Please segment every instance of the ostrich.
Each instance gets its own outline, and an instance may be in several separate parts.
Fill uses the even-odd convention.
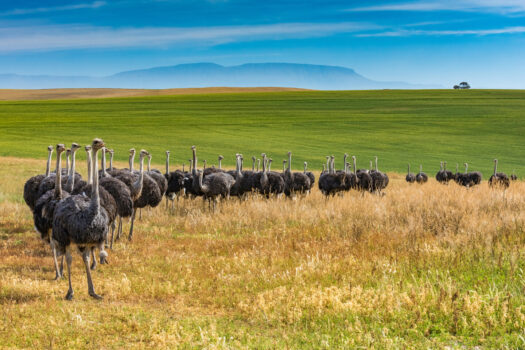
[[[476,185],[481,183],[482,176],[480,172],[468,172],[468,163],[464,163],[465,168],[465,172],[461,177],[461,185],[462,185],[468,188]]]
[[[446,183],[447,183],[454,178],[454,174],[449,170],[446,169],[447,163],[445,160],[444,164],[444,168],[443,166],[444,173],[446,177]]]
[[[261,156],[263,160],[262,163],[262,171],[256,173],[253,178],[253,185],[256,191],[262,195],[266,196],[267,198],[269,195],[269,183],[268,174],[266,168],[266,154],[262,152]]]
[[[156,169],[151,170],[151,158],[152,158],[151,154],[148,154],[148,169],[147,173],[156,183],[159,188],[161,196],[161,198],[163,197],[167,189],[167,182],[166,178],[162,175],[160,171]],[[153,208],[157,205],[152,205]]]
[[[104,146],[104,142],[98,138],[92,141],[92,164],[93,168],[92,173],[92,185],[91,198],[81,195],[77,195],[71,196],[58,203],[54,213],[53,224],[52,238],[55,245],[61,252],[65,252],[68,271],[69,287],[66,297],[67,300],[72,300],[74,294],[71,281],[72,245],[76,245],[82,256],[85,265],[88,287],[88,292],[90,296],[96,299],[102,299],[102,297],[95,293],[90,270],[90,252],[92,247],[98,247],[100,250],[100,257],[101,263],[106,262],[107,254],[104,249],[104,243],[107,238],[109,217],[107,212],[100,204],[98,171],[97,168],[97,155],[99,150]]]
[[[144,179],[147,175],[144,174],[143,168],[144,158],[147,156],[148,152],[142,149],[139,155],[140,163],[140,170],[138,175],[134,173],[133,169],[133,165],[135,154],[135,149],[130,149],[129,164],[129,170],[125,169],[120,170],[111,172],[110,175],[123,182],[127,186],[130,191],[131,198],[133,202],[133,206],[135,207],[135,202],[138,201],[141,196],[144,185]],[[122,232],[122,215],[119,219],[119,224],[117,232],[117,239],[119,239]],[[134,217],[135,209],[131,216],[132,226],[131,224],[130,233],[132,233],[132,229],[134,221]],[[147,177],[151,180],[151,178]]]
[[[59,269],[57,259],[57,253],[51,238],[51,233],[53,222],[53,216],[58,203],[65,198],[69,197],[69,193],[62,190],[62,179],[61,158],[62,154],[65,150],[65,146],[59,143],[56,147],[57,155],[55,183],[54,189],[50,190],[36,200],[33,215],[35,228],[40,235],[41,239],[51,246],[51,250],[52,250],[56,274],[55,279],[58,279],[62,277],[62,268]]]
[[[243,180],[243,174],[241,170],[241,156],[240,154],[236,154],[236,169],[234,173],[234,177],[231,172],[226,172],[235,179],[235,183],[232,186],[230,190],[230,195],[239,197],[239,198],[244,194],[243,189],[241,185]]]
[[[213,202],[213,209],[215,210],[217,201],[219,197],[225,198],[229,198],[231,187],[234,185],[235,181],[232,176],[226,173],[219,172],[208,175],[203,183],[204,171],[198,173],[198,185],[199,189],[203,194],[204,201],[208,199],[209,203]]]
[[[318,186],[320,190],[326,197],[335,195],[338,192],[344,190],[346,182],[346,175],[343,173],[336,173],[333,168],[333,164],[329,158],[328,167],[328,171],[319,177]]]
[[[165,177],[167,181],[167,187],[165,195],[166,197],[166,207],[168,207],[168,201],[171,201],[173,211],[174,199],[176,198],[178,202],[180,196],[184,194],[183,180],[184,178],[184,163],[183,166],[183,171],[178,170],[171,172],[169,171],[169,167],[170,151],[166,151],[166,170]]]
[[[443,162],[440,162],[440,170],[437,172],[435,177],[438,182],[441,183],[446,183],[446,174],[443,169]]]
[[[222,160],[225,158],[221,155],[219,155],[218,158],[218,169],[221,170],[222,170]]]
[[[101,163],[102,173],[99,180],[99,185],[113,197],[116,207],[116,214],[119,218],[119,225],[121,225],[121,219],[124,217],[130,217],[133,212],[133,202],[130,190],[127,185],[116,177],[111,177],[106,171],[106,156],[105,158],[106,149],[104,148],[102,152],[102,165]],[[114,221],[110,219],[111,223],[111,234],[110,249],[112,249],[114,240],[114,232],[115,228]],[[104,206],[110,215],[111,210]],[[103,199],[102,190],[101,193],[101,199]],[[95,263],[94,259],[93,263]]]
[[[292,173],[291,170],[291,166],[292,152],[288,152],[288,165],[287,169],[285,173],[285,187],[284,192],[287,197],[293,196],[295,192],[296,193],[301,193],[303,194],[307,192],[310,187],[310,180],[306,174],[300,172],[296,172]]]
[[[456,173],[454,175],[454,180],[456,183],[461,185],[463,180],[462,181],[463,173],[462,175],[459,171],[459,165],[460,164],[456,163]]]
[[[308,165],[306,161],[304,163],[304,173],[310,180],[310,188],[308,190],[309,192],[315,183],[315,177],[313,173],[307,170]]]
[[[109,171],[113,171],[114,170],[113,166],[114,150],[112,149],[110,149],[108,150],[110,154],[109,167]]]
[[[242,170],[243,166],[243,160],[241,156],[240,160],[241,164],[241,169],[242,177],[240,185],[240,190],[243,194],[249,193],[255,190],[254,183],[254,177],[256,176],[255,167],[256,157],[252,155],[252,170]]]
[[[345,166],[345,172],[346,178],[345,187],[345,191],[348,191],[353,188],[357,188],[358,184],[358,179],[355,173],[350,170],[351,168],[350,163],[346,163]]]
[[[34,211],[35,202],[37,201],[38,197],[37,197],[40,184],[42,180],[50,176],[50,170],[53,148],[53,146],[48,146],[48,156],[46,166],[46,170],[45,174],[41,174],[34,176],[27,180],[24,186],[24,191],[23,196],[26,203],[32,212]]]
[[[510,187],[510,181],[508,176],[504,173],[500,172],[498,174],[497,170],[498,160],[494,158],[494,171],[493,175],[489,178],[489,185],[492,187],[500,186],[506,188]]]
[[[407,183],[414,183],[416,180],[416,176],[412,173],[410,173],[410,164],[408,164],[408,169],[407,174],[405,178]]]
[[[285,180],[281,173],[273,171],[271,171],[271,163],[273,159],[269,158],[267,167],[266,171],[268,179],[268,188],[267,199],[271,193],[272,194],[278,196],[284,192],[285,188]]]
[[[367,191],[371,192],[372,190],[372,180],[371,176],[368,171],[361,169],[356,171],[356,157],[352,155],[353,163],[353,168],[358,180],[357,185],[358,183],[358,188],[363,191]]]
[[[422,184],[427,182],[428,181],[428,177],[427,174],[422,171],[422,166],[420,163],[420,168],[419,172],[416,176],[416,181],[418,184]]]
[[[128,240],[131,241],[133,236],[134,221],[136,216],[137,209],[141,209],[148,206],[155,207],[161,203],[163,195],[162,194],[158,184],[152,177],[151,174],[156,173],[154,172],[144,173],[143,168],[143,158],[141,159],[140,170],[138,174],[142,179],[142,190],[139,197],[134,201],[133,206],[133,213],[131,219],[131,225]],[[141,158],[142,154],[149,156],[149,152],[142,150],[141,153]],[[165,182],[165,178],[161,175],[162,178]]]
[[[515,171],[514,169],[510,177],[510,178],[512,181],[516,181],[518,179],[516,173],[515,175]]]
[[[387,173],[379,171],[378,168],[378,158],[379,157],[375,156],[375,173],[378,173],[381,177],[381,178],[378,189],[379,189],[379,193],[380,192],[388,186],[389,182],[389,178],[387,174]]]

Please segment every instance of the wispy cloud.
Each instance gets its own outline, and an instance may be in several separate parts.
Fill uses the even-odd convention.
[[[415,11],[419,12],[428,11],[436,11],[440,10],[451,11],[487,11],[501,13],[514,13],[525,12],[525,1],[521,0],[456,0],[452,1],[448,0],[432,0],[428,1],[406,2],[401,3],[377,5],[351,8],[347,11],[358,12],[394,11]]]
[[[356,34],[357,37],[396,37],[419,36],[456,36],[473,35],[482,36],[504,34],[514,34],[525,33],[525,27],[521,26],[514,27],[511,27],[495,29],[469,30],[410,30],[402,29],[373,33],[368,33]]]
[[[263,25],[200,27],[160,27],[138,28],[114,28],[74,25],[7,27],[0,27],[0,52],[76,49],[131,47],[147,47],[164,46],[172,44],[189,43],[193,45],[215,45],[230,42],[260,40],[278,40],[294,38],[304,38],[321,37],[341,33],[357,33],[369,30],[378,30],[382,28],[373,24],[346,22],[344,23],[282,23]]]
[[[99,8],[106,5],[106,1],[95,1],[88,3],[82,3],[69,5],[50,7],[24,8],[13,9],[8,11],[0,12],[0,16],[11,16],[32,14],[45,13],[61,11],[66,11],[82,9],[94,9]]]

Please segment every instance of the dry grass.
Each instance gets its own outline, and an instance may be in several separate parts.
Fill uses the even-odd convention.
[[[42,161],[1,158],[0,187],[0,346],[7,348],[123,348],[203,348],[434,348],[471,346],[525,348],[525,182],[516,182],[505,193],[489,189],[486,183],[469,191],[456,185],[442,186],[433,181],[423,186],[405,184],[401,175],[391,174],[391,184],[385,197],[352,192],[326,201],[316,189],[309,197],[293,201],[253,199],[243,202],[233,200],[221,204],[220,213],[204,211],[201,200],[180,201],[175,215],[168,215],[163,207],[144,212],[138,225],[133,243],[119,242],[109,257],[110,264],[94,273],[95,287],[106,298],[100,303],[87,296],[85,276],[79,256],[74,258],[73,283],[76,293],[74,302],[63,301],[67,288],[67,280],[55,282],[49,249],[35,238],[30,214],[21,197],[23,182],[32,174],[40,172]]]
[[[264,92],[297,91],[305,91],[308,89],[275,87],[211,87],[207,88],[185,88],[163,89],[129,89],[107,88],[74,88],[52,89],[0,89],[0,101],[23,100],[45,100],[68,99],[80,99],[130,97],[173,95],[202,94],[229,93]]]

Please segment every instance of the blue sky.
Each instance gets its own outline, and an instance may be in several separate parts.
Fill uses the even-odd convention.
[[[225,65],[233,65],[251,62],[289,62],[347,66],[370,79],[442,85],[447,87],[464,80],[479,88],[525,88],[525,0],[448,0],[398,1],[276,0],[254,1],[231,0],[106,0],[54,1],[0,1],[0,73],[103,76],[126,70],[198,62],[212,62]]]

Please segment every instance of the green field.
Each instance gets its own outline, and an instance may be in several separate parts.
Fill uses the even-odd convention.
[[[47,145],[62,142],[68,144],[72,142],[87,143],[96,136],[103,138],[108,146],[115,149],[117,159],[124,160],[130,147],[149,149],[154,156],[153,163],[162,163],[165,149],[171,150],[173,162],[179,164],[190,157],[190,145],[198,145],[200,160],[208,159],[209,164],[215,163],[218,153],[225,156],[227,165],[233,166],[235,152],[241,152],[248,158],[266,151],[279,165],[288,150],[294,151],[294,168],[300,168],[305,160],[309,161],[310,167],[319,170],[327,154],[338,155],[338,168],[342,166],[339,157],[345,152],[358,156],[358,166],[365,167],[373,156],[379,156],[382,170],[404,172],[408,161],[412,163],[415,169],[420,162],[430,174],[438,169],[440,160],[447,160],[451,166],[468,161],[471,169],[482,171],[487,179],[492,167],[492,158],[499,157],[501,171],[525,174],[525,91],[497,90],[476,90],[466,91],[424,90],[420,91],[366,91],[249,93],[73,100],[0,102],[0,156],[45,158]]]

